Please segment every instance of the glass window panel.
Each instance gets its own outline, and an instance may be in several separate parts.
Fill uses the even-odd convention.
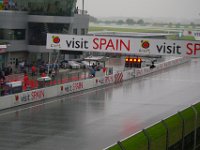
[[[17,5],[18,9],[23,10],[28,10],[29,12],[29,14],[36,15],[45,15],[62,16],[72,16],[74,12],[76,5],[77,0],[16,0]]]
[[[0,29],[0,39],[7,40],[25,40],[25,31],[27,30],[23,29]]]
[[[46,45],[46,39],[47,33],[67,33],[69,30],[69,24],[62,24],[46,23],[30,23],[28,24],[29,30],[29,44],[32,45]]]

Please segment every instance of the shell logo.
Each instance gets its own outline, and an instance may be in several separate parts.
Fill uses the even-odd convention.
[[[151,46],[150,45],[149,41],[146,40],[142,40],[141,43],[141,47],[145,49],[147,49]]]
[[[59,36],[52,36],[53,43],[57,44],[61,41],[60,40]]]

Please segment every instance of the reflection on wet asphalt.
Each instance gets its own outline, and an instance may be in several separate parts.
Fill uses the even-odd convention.
[[[73,150],[100,150],[152,124],[196,102],[200,99],[199,89],[200,81],[199,77],[200,71],[200,63],[198,59],[196,59],[191,62],[143,77],[126,81],[122,83],[85,91],[70,95],[63,96],[48,102],[48,104],[41,103],[26,109],[21,107],[11,113],[7,113],[1,112],[0,119],[0,150]]]

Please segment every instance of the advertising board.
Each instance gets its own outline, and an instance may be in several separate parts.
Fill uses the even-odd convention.
[[[0,49],[6,49],[7,47],[7,45],[0,45]]]
[[[120,37],[98,36],[85,36],[75,35],[53,34],[47,34],[47,43],[46,48],[49,49],[67,50],[76,51],[98,52],[111,53],[117,53],[130,55],[134,54],[151,55],[149,54],[156,55],[169,55],[182,56],[199,57],[200,55],[200,41],[194,41],[172,40],[156,39],[128,38]]]
[[[183,35],[188,36],[194,36],[195,40],[200,40],[200,31],[195,31],[189,30],[188,32],[186,29],[183,33]]]

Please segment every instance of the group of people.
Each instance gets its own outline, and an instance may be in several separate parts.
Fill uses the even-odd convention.
[[[29,77],[27,72],[25,71],[24,70],[24,75],[23,84],[25,88],[29,88],[30,87],[29,82]],[[37,69],[35,65],[32,65],[31,70],[31,76],[33,77],[37,75]],[[42,71],[40,75],[42,76],[40,77],[46,77],[46,75],[45,71],[43,73]]]
[[[23,73],[23,77],[22,82],[23,86],[25,89],[29,89],[30,85],[30,77],[31,75],[33,79],[34,75],[36,77],[46,77],[47,75],[47,69],[46,65],[44,70],[40,70],[40,67],[38,67],[34,64],[26,65],[26,62],[21,62],[23,63],[17,63],[15,67],[17,68],[15,69],[20,69],[20,72]],[[6,81],[6,76],[13,74],[11,73],[13,72],[11,67],[9,66],[10,67],[5,67],[2,69],[0,69],[0,94],[1,96],[5,95],[5,90],[7,86],[6,82],[12,82],[10,81]],[[57,65],[52,64],[48,70],[49,70],[49,73],[48,73],[51,77],[55,77],[56,75],[59,71],[59,66]]]
[[[95,77],[96,71],[99,71],[103,68],[102,67],[99,62],[96,66],[93,62],[91,69],[90,67],[89,70],[90,68],[90,73],[92,77]]]
[[[6,84],[6,76],[10,75],[11,73],[12,75],[12,69],[9,65],[9,67],[5,67],[2,69],[0,69],[0,94],[1,96],[5,95],[6,90],[8,90],[8,88]]]
[[[37,75],[37,71],[41,76],[45,76],[43,75],[46,74],[47,71],[48,73],[47,69],[48,71],[48,69],[44,68],[46,67],[41,66],[38,68],[34,65],[32,65],[31,68],[31,74],[32,76],[36,76]],[[51,75],[55,75],[58,71],[58,67],[54,67],[54,68],[51,67],[50,69],[49,67],[49,74]]]

